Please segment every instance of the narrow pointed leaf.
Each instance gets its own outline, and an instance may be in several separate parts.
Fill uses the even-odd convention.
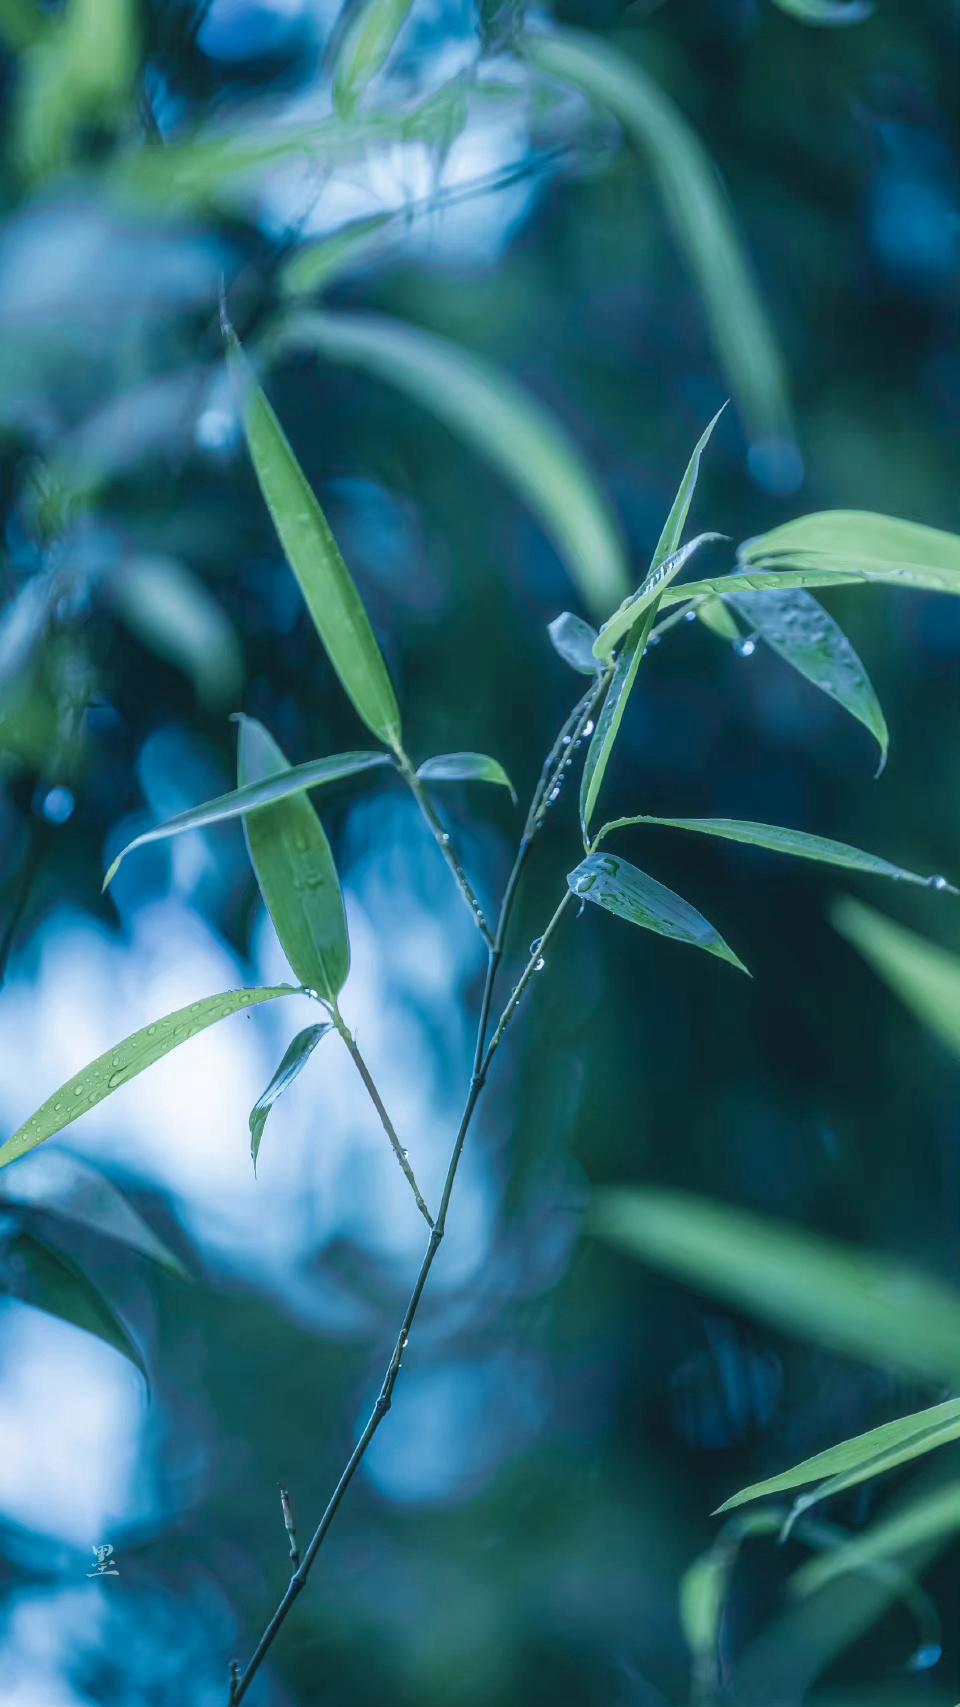
[[[282,270],[280,284],[283,294],[290,299],[322,292],[327,286],[358,263],[362,264],[378,248],[385,229],[396,219],[396,214],[386,212],[360,218],[316,241],[299,244]]]
[[[594,1232],[619,1248],[783,1330],[867,1362],[939,1384],[960,1380],[960,1293],[899,1262],[808,1233],[788,1224],[680,1192],[621,1189],[606,1190],[596,1196],[589,1221]]]
[[[920,1020],[954,1053],[960,1056],[960,957],[909,930],[851,898],[844,898],[832,908],[831,922]]]
[[[832,559],[857,561],[885,565],[915,565],[930,570],[940,570],[949,581],[960,577],[960,536],[922,524],[870,511],[836,510],[807,514],[742,543],[737,556],[746,566],[775,557],[823,553]]]
[[[129,1360],[146,1381],[147,1373],[143,1358],[125,1326],[98,1289],[73,1260],[31,1234],[17,1233],[0,1245],[0,1291],[99,1338]]]
[[[249,1118],[249,1126],[251,1141],[251,1159],[256,1173],[259,1150],[266,1121],[273,1105],[300,1074],[317,1044],[325,1034],[333,1029],[331,1023],[327,1022],[307,1027],[296,1035],[287,1048],[276,1071],[251,1111]]]
[[[136,1208],[105,1174],[63,1151],[38,1152],[11,1172],[0,1174],[0,1208],[9,1205],[44,1218],[50,1217],[107,1238],[152,1260],[184,1279],[187,1274],[178,1258],[156,1234]]]
[[[713,338],[753,438],[782,446],[791,440],[785,371],[777,344],[753,281],[711,158],[678,109],[640,65],[613,44],[585,31],[554,28],[548,33],[529,34],[524,41],[524,53],[547,74],[581,87],[592,102],[614,114],[634,147],[649,164],[669,218],[700,292]]]
[[[515,804],[517,797],[511,781],[501,764],[494,757],[470,751],[437,756],[427,760],[417,768],[417,776],[427,782],[450,781],[483,781],[500,785],[507,788]]]
[[[780,826],[726,819],[672,818],[639,815],[619,819],[605,825],[595,838],[597,845],[615,830],[640,825],[659,826],[694,832],[849,869],[945,891],[955,894],[960,893],[941,876],[921,876],[884,859],[835,840]]]
[[[260,1003],[299,993],[294,987],[285,985],[234,990],[201,999],[133,1033],[87,1065],[64,1084],[0,1147],[0,1169],[27,1154],[158,1060],[212,1024]]]
[[[627,637],[617,659],[614,674],[593,733],[582,771],[579,805],[582,832],[585,844],[588,838],[589,827],[605,773],[655,617],[657,605],[649,608],[646,616]]]
[[[567,878],[568,886],[574,894],[630,922],[677,941],[695,946],[728,962],[743,971],[747,970],[715,929],[697,910],[675,893],[619,857],[597,853],[588,855]]]
[[[248,850],[260,890],[287,959],[300,982],[334,1006],[350,970],[349,940],[339,880],[330,847],[314,808],[301,791],[246,814],[243,825]],[[289,769],[285,755],[261,723],[245,716],[238,720],[238,783],[243,787]]]
[[[619,523],[577,447],[550,413],[514,380],[480,357],[431,332],[381,316],[313,313],[295,316],[283,328],[279,347],[310,347],[328,359],[356,366],[399,388],[431,412],[496,469],[539,518],[589,608],[600,615],[622,596],[631,583]]]
[[[810,1561],[795,1572],[789,1583],[790,1593],[803,1597],[815,1592],[846,1572],[883,1565],[928,1542],[943,1541],[960,1529],[960,1482],[929,1488],[889,1516],[872,1525],[863,1534]]]
[[[944,1433],[951,1439],[960,1435],[960,1400],[954,1399],[902,1417],[840,1442],[784,1471],[742,1490],[724,1502],[717,1513],[725,1513],[752,1501],[864,1471],[866,1476],[872,1474],[870,1466],[886,1458],[889,1453],[905,1450],[912,1456],[930,1449],[924,1444],[929,1436]]]
[[[668,515],[650,565],[651,573],[679,549],[697,483],[702,455],[725,408],[725,403],[715,414],[699,438],[686,468],[672,506]]]
[[[548,633],[554,649],[564,662],[581,674],[594,675],[600,666],[593,652],[593,647],[598,637],[595,629],[581,618],[565,610],[548,625]]]
[[[813,588],[854,586],[874,584],[960,595],[960,576],[951,577],[946,571],[912,563],[888,564],[873,560],[836,559],[824,552],[765,559],[734,574],[704,578],[667,589],[662,602],[667,608],[685,600],[706,595],[739,598],[743,593],[772,591],[779,593],[792,588]]]
[[[702,545],[723,537],[718,534],[708,532],[698,536],[655,564],[648,573],[638,590],[626,600],[601,628],[594,646],[594,652],[597,659],[605,661],[625,634],[632,628],[654,601],[658,601],[686,564]],[[688,597],[687,588],[682,588],[680,596]]]
[[[695,606],[698,619],[709,629],[720,638],[733,644],[740,639],[741,631],[734,617],[722,599],[710,598]]]
[[[109,886],[124,859],[135,849],[181,833],[238,818],[253,810],[293,795],[392,762],[386,753],[351,752],[306,762],[252,784],[231,791],[183,812],[131,840],[112,861],[103,881],[104,890]]]
[[[773,0],[780,10],[805,24],[821,27],[847,27],[864,21],[872,15],[874,8],[872,0]]]
[[[885,718],[866,669],[843,630],[808,591],[796,588],[781,592],[747,593],[729,600],[745,621],[787,663],[851,714],[873,734],[880,748],[882,770],[890,741]]]
[[[243,420],[248,446],[256,475],[279,538],[331,662],[361,719],[386,745],[398,750],[400,737],[400,718],[393,687],[361,600],[325,516],[298,463],[275,414],[251,372],[236,336],[227,328],[228,352],[243,395]]]
[[[412,0],[360,0],[347,26],[334,67],[334,98],[339,111],[350,112],[371,80],[382,68],[411,9]]]

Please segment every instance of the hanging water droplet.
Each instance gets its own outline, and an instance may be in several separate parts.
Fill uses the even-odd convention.
[[[407,1148],[401,1147],[401,1155],[405,1161],[408,1158],[409,1153]]]
[[[930,886],[939,891],[943,891],[949,888],[948,880],[943,876],[938,874],[928,879]]]
[[[684,618],[685,622],[697,621],[697,614],[696,610],[690,610],[685,613]]]
[[[753,655],[756,649],[756,642],[754,638],[750,637],[733,642],[734,650],[743,658],[747,658]]]
[[[529,946],[529,953],[531,957],[537,954],[540,949],[542,938],[538,937],[533,940]]]
[[[583,737],[589,737],[593,733],[595,725],[593,719],[588,719],[583,728]]]
[[[450,841],[450,836],[448,832],[442,831],[440,835],[440,840],[443,846],[448,846]]]
[[[559,797],[560,791],[559,785],[555,785],[548,795],[548,803],[552,803]]]
[[[533,969],[534,973],[538,973],[544,969],[546,963],[544,957],[540,956],[534,964]]]
[[[565,746],[569,746],[572,738],[569,734],[565,734],[562,738],[562,744]]]

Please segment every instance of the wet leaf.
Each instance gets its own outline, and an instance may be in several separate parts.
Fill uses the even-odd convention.
[[[717,348],[753,438],[778,446],[789,444],[791,436],[785,371],[775,338],[761,303],[709,155],[676,106],[638,64],[610,42],[586,32],[566,28],[526,36],[523,52],[547,74],[580,86],[592,102],[614,114],[634,146],[649,163],[670,220],[699,289]]]
[[[461,752],[437,756],[427,760],[418,767],[416,775],[422,780],[429,782],[456,781],[483,781],[500,785],[507,788],[515,805],[517,797],[511,781],[501,764],[495,759],[483,754],[470,752]]]
[[[939,875],[927,877],[916,874],[884,859],[835,840],[780,826],[725,819],[684,819],[638,815],[615,820],[603,826],[595,839],[596,846],[615,830],[639,825],[660,826],[699,833],[798,857],[956,894],[960,892]]]
[[[147,1373],[143,1358],[125,1326],[100,1292],[72,1259],[31,1234],[17,1233],[0,1245],[0,1291],[99,1338],[129,1360],[147,1381]]]
[[[278,535],[328,656],[359,716],[384,743],[398,752],[400,740],[400,718],[393,687],[365,610],[326,519],[262,390],[255,382],[238,340],[230,329],[226,328],[230,357],[242,389],[244,426],[255,473]]]
[[[293,986],[243,988],[204,998],[138,1030],[87,1065],[55,1091],[0,1148],[0,1169],[24,1156],[167,1054],[212,1024],[260,1003],[299,993]]]
[[[728,962],[742,971],[747,970],[715,929],[697,910],[675,893],[624,860],[607,854],[592,853],[567,877],[568,886],[574,894],[628,921],[671,939],[697,947]]]
[[[920,1020],[954,1053],[960,1056],[960,957],[912,932],[852,898],[843,898],[831,910],[831,920],[836,929],[846,938]]]
[[[844,27],[860,23],[871,16],[874,9],[873,0],[773,0],[780,10],[808,25],[824,27]]]
[[[104,890],[111,883],[122,861],[136,848],[188,831],[238,818],[255,809],[305,791],[391,762],[387,753],[352,752],[305,762],[224,794],[185,811],[133,839],[123,848],[110,865],[103,882]]]
[[[627,637],[618,657],[611,683],[600,712],[587,752],[581,777],[579,805],[582,834],[586,845],[588,839],[589,827],[605,773],[655,617],[657,606],[653,605],[648,610],[646,616]]]
[[[178,1258],[156,1234],[136,1208],[105,1174],[63,1151],[35,1153],[14,1170],[0,1175],[0,1207],[10,1204],[32,1215],[50,1216],[107,1238],[154,1261],[184,1279],[187,1274]]]
[[[725,603],[720,598],[709,598],[696,606],[697,617],[704,625],[720,638],[731,643],[736,643],[740,638],[741,632],[735,619]]]
[[[351,968],[349,940],[339,881],[329,844],[313,806],[302,791],[245,814],[244,833],[260,891],[284,951],[299,981],[333,1007]],[[290,768],[282,751],[260,722],[244,717],[238,720],[238,782],[241,787],[262,781]]]
[[[607,660],[620,640],[638,621],[649,607],[660,600],[664,592],[702,545],[723,537],[715,533],[704,533],[682,546],[651,569],[641,585],[601,627],[594,648],[595,657],[603,662]],[[685,586],[677,596],[687,599],[688,591]]]
[[[729,600],[745,621],[776,653],[816,687],[838,703],[873,734],[880,748],[882,770],[887,755],[889,739],[885,718],[864,665],[841,628],[809,592],[796,588],[782,592],[747,593]]]
[[[870,578],[882,578],[885,571],[901,571],[906,584],[916,584],[953,592],[960,591],[960,536],[921,524],[868,511],[838,510],[808,514],[746,541],[738,549],[738,559],[746,568],[762,567],[833,568]],[[911,582],[911,571],[922,578]]]
[[[294,1037],[284,1054],[278,1067],[265,1090],[258,1099],[250,1113],[249,1124],[251,1143],[251,1157],[256,1175],[258,1155],[264,1129],[269,1114],[274,1104],[299,1075],[320,1039],[333,1028],[329,1021],[305,1028]]]
[[[564,611],[548,625],[548,633],[555,651],[569,666],[580,673],[590,676],[595,675],[600,665],[592,652],[598,633],[585,621],[571,612]]]
[[[351,111],[371,80],[383,67],[411,9],[412,0],[362,0],[354,8],[343,36],[334,67],[333,79],[334,99],[339,111],[346,113]]]
[[[381,316],[300,314],[284,325],[279,348],[309,346],[328,359],[349,363],[401,388],[487,459],[536,513],[589,608],[602,615],[630,584],[619,523],[574,443],[547,410],[513,380],[480,357],[431,332]]]
[[[615,1246],[783,1330],[839,1352],[937,1384],[954,1383],[960,1376],[960,1293],[895,1260],[813,1235],[794,1226],[692,1195],[668,1191],[611,1188],[596,1195],[590,1216],[591,1230]]]

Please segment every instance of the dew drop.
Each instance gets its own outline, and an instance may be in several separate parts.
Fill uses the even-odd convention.
[[[741,657],[746,658],[751,657],[754,653],[756,649],[756,641],[751,637],[737,641],[733,643],[734,649]]]
[[[931,887],[939,891],[943,891],[949,888],[948,880],[943,876],[938,874],[931,877],[928,881]]]
[[[588,719],[584,725],[582,733],[584,737],[589,737],[593,733],[595,726],[593,719]]]
[[[533,972],[538,973],[544,969],[546,963],[544,957],[540,956],[536,961],[533,967]]]
[[[697,613],[694,609],[689,611],[684,614],[684,621],[689,623],[697,620]]]
[[[542,939],[541,937],[537,937],[529,944],[529,953],[531,957],[537,954],[540,948]]]

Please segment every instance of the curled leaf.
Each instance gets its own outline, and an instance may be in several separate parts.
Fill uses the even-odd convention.
[[[266,1121],[274,1104],[299,1075],[320,1039],[333,1028],[329,1021],[305,1028],[296,1035],[287,1048],[276,1071],[251,1111],[249,1118],[252,1163],[256,1174],[259,1150]]]
[[[619,641],[638,621],[650,606],[659,602],[667,588],[703,544],[720,539],[720,534],[708,532],[698,536],[655,564],[635,593],[626,600],[601,628],[594,646],[594,654],[601,662],[609,658]],[[685,586],[676,596],[685,599],[691,595]],[[675,602],[667,598],[666,603]]]
[[[178,1258],[156,1234],[123,1192],[105,1174],[63,1151],[37,1153],[11,1172],[0,1173],[0,1205],[12,1205],[31,1216],[50,1217],[107,1238],[152,1260],[182,1278],[187,1276]]]
[[[579,673],[591,676],[597,673],[600,664],[592,651],[597,638],[597,631],[581,618],[565,610],[548,625],[548,633],[554,649],[564,662]]]
[[[147,1381],[147,1373],[142,1355],[124,1324],[99,1290],[72,1259],[31,1234],[17,1233],[0,1244],[0,1291],[95,1336],[125,1356]]]

